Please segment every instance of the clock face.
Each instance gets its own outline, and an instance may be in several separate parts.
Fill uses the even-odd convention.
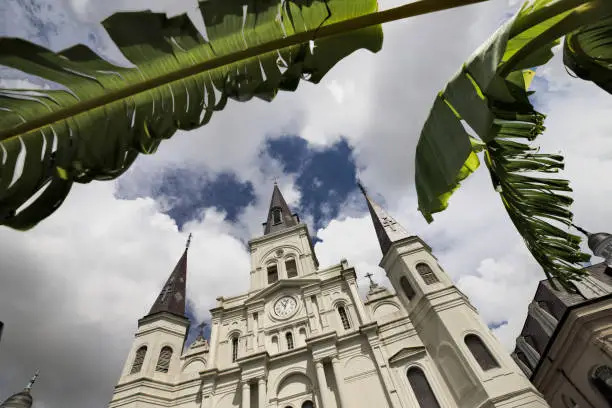
[[[287,317],[293,314],[297,307],[297,302],[295,298],[288,296],[284,296],[277,301],[274,306],[274,311],[277,316],[283,318]]]

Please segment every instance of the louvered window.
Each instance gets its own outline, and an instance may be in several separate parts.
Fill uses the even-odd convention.
[[[273,223],[274,225],[282,223],[281,222],[281,210],[278,208],[274,208],[272,211],[273,219]]]
[[[142,368],[147,351],[147,347],[145,346],[141,346],[136,352],[135,358],[131,369],[130,374],[134,374],[140,372]]]
[[[268,284],[274,283],[274,282],[278,281],[278,270],[276,265],[270,265],[272,266],[268,266],[267,270]]]
[[[592,383],[599,392],[606,402],[612,407],[612,369],[610,366],[602,365],[594,369],[592,373],[591,380]]]
[[[400,279],[400,285],[404,293],[409,300],[411,300],[415,295],[415,293],[412,287],[405,276]]]
[[[491,369],[500,367],[499,363],[495,359],[481,339],[481,338],[473,334],[469,334],[464,338],[465,343],[472,354],[484,372]]]
[[[162,348],[162,349],[159,356],[155,371],[160,372],[166,373],[168,372],[171,359],[172,355],[172,350],[170,347],[166,346]]]
[[[439,282],[438,278],[437,277],[431,268],[427,264],[423,263],[419,263],[416,267],[417,272],[418,272],[423,279],[426,284],[428,285]]]
[[[238,339],[237,337],[233,337],[232,340],[232,362],[234,362],[237,360],[238,356]]]
[[[350,328],[350,322],[348,318],[348,316],[344,307],[343,306],[339,306],[341,307],[338,307],[338,313],[340,317],[343,327],[345,330]]]
[[[286,335],[287,346],[288,350],[290,350],[294,348],[294,346],[293,337],[291,332],[287,332]]]
[[[298,276],[296,261],[294,259],[290,259],[285,262],[285,265],[287,273],[287,277],[290,278]]]
[[[422,370],[416,367],[412,367],[407,371],[407,376],[411,387],[418,402],[420,408],[441,408]]]

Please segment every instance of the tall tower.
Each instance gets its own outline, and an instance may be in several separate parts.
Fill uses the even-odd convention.
[[[134,342],[125,363],[109,407],[135,408],[143,406],[136,396],[149,393],[151,406],[157,406],[155,399],[162,399],[170,397],[171,393],[163,384],[173,381],[175,376],[179,374],[181,363],[180,359],[189,326],[189,321],[185,316],[187,258],[190,236],[184,252],[166,282],[148,314],[139,320]]]
[[[25,388],[20,392],[13,395],[6,400],[1,404],[0,403],[0,408],[31,408],[33,403],[33,399],[30,392],[31,392],[32,387],[36,380],[40,372],[37,371]]]
[[[366,193],[365,189],[359,185],[365,197],[383,255],[380,265],[385,271],[405,308],[415,329],[446,383],[458,407],[548,407],[547,403],[529,381],[479,316],[477,311],[467,298],[454,284],[438,263],[429,246],[418,237],[410,234]]]

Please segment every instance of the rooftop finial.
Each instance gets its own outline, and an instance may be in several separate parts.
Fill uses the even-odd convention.
[[[204,329],[207,325],[207,323],[206,322],[202,322],[198,327],[200,329],[199,333],[198,338],[204,338]]]
[[[192,233],[190,233],[187,240],[186,245],[186,249],[188,249],[190,245],[192,237]]]
[[[580,227],[575,224],[571,223],[571,225],[586,236],[588,237],[590,234],[589,232]]]
[[[37,370],[32,378],[25,388],[26,390],[30,390],[35,382],[37,378],[39,375],[39,370]]]
[[[373,289],[377,287],[378,285],[374,282],[372,278],[373,274],[371,273],[366,273],[365,276],[366,277],[370,280],[370,289]]]

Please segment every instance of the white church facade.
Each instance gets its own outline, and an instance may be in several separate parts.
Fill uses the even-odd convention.
[[[217,307],[211,310],[212,320],[210,342],[199,336],[194,343],[184,348],[189,322],[185,315],[185,290],[187,278],[187,248],[148,315],[139,320],[135,339],[110,403],[109,408],[145,408],[162,407],[195,408],[401,408],[549,407],[546,402],[485,324],[467,298],[454,284],[438,263],[429,246],[418,237],[411,235],[364,192],[383,255],[380,263],[393,287],[391,291],[372,282],[365,300],[359,297],[355,270],[344,258],[336,265],[320,269],[307,226],[289,208],[275,184],[263,236],[248,241],[251,257],[250,290],[238,296],[217,298]]]

